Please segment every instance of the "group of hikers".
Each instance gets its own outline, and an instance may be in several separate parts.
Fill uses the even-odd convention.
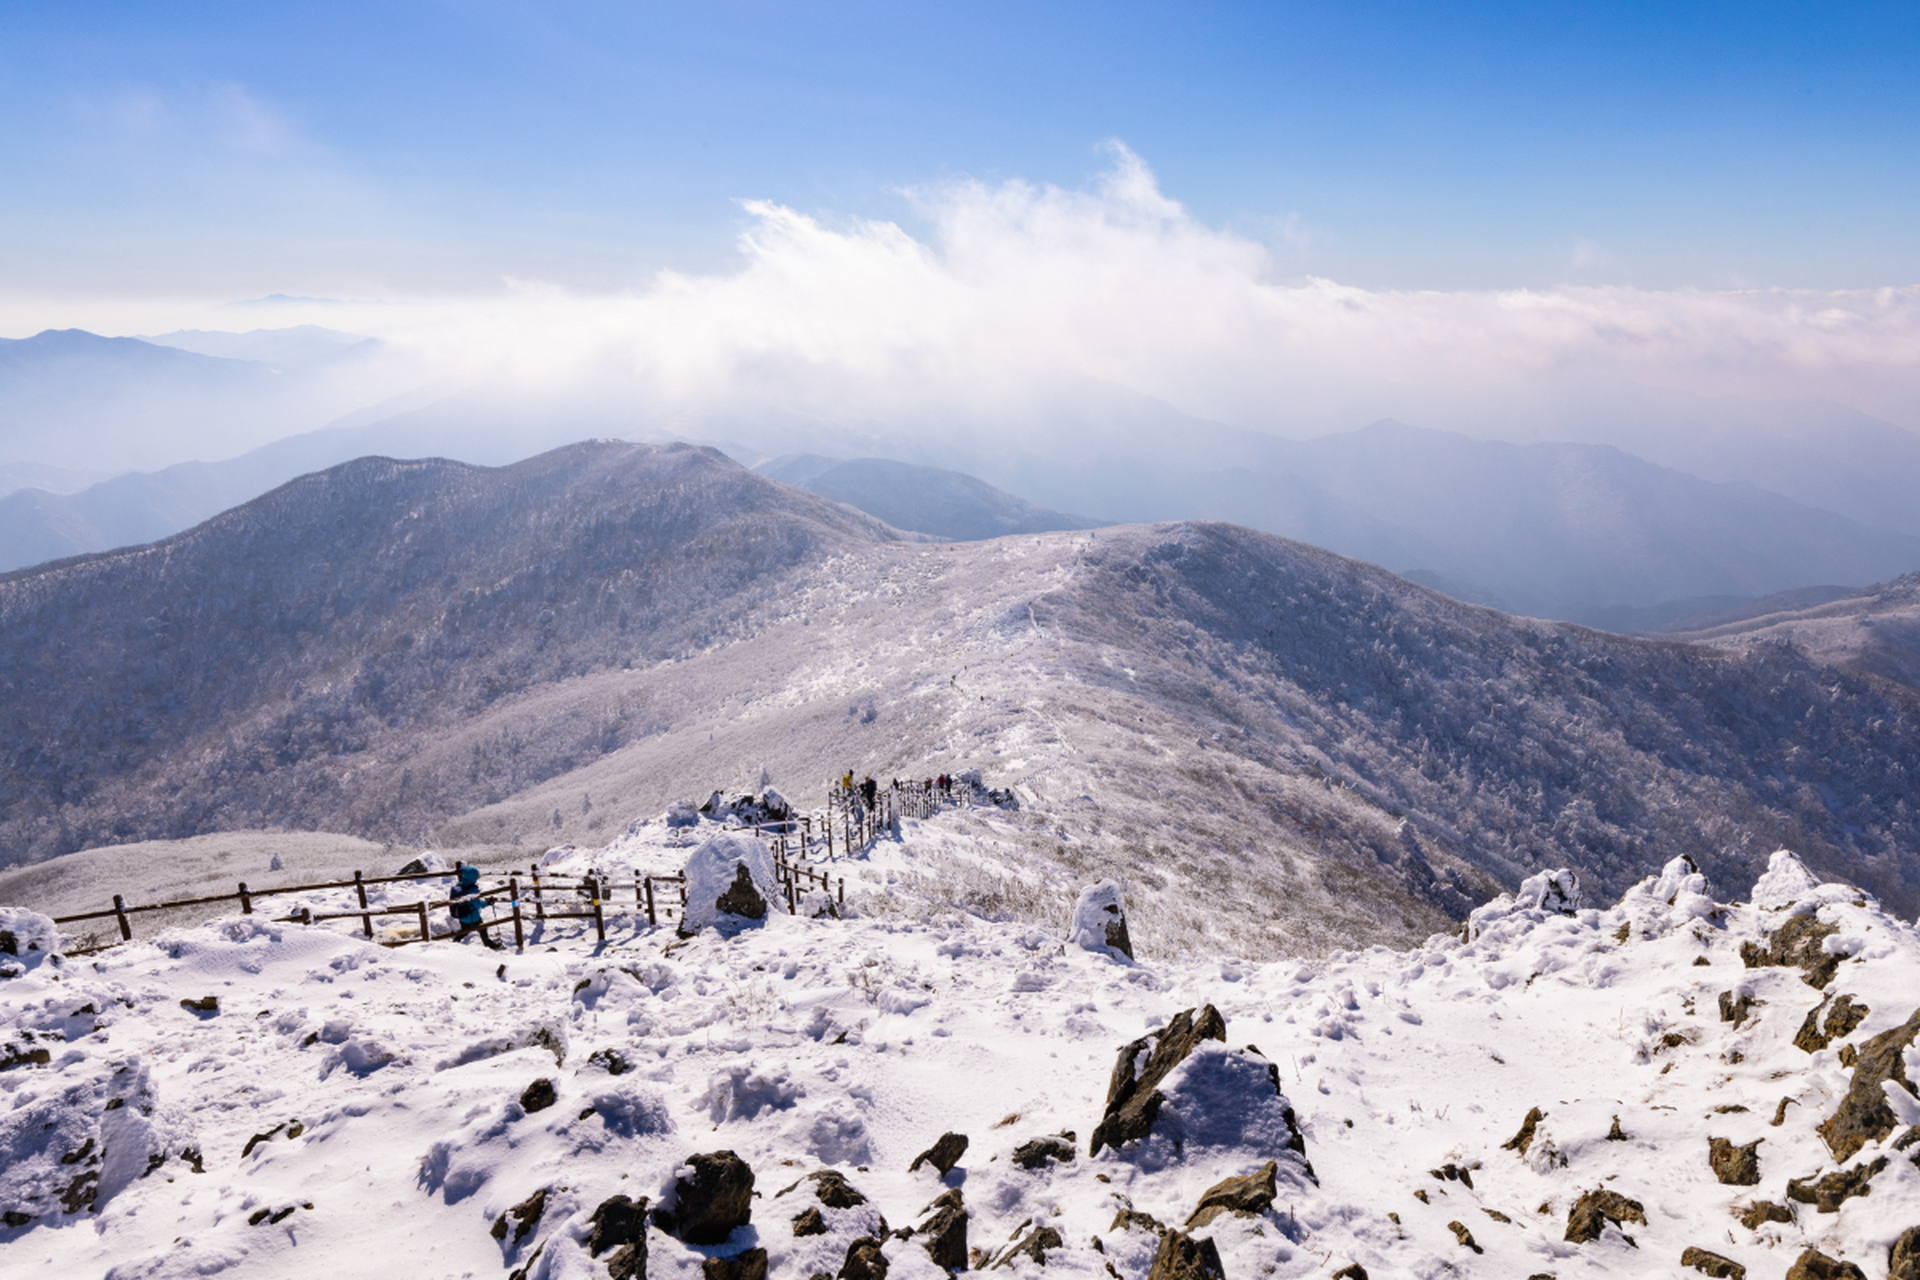
[[[867,810],[872,810],[876,804],[880,785],[870,774],[857,781],[852,770],[848,770],[839,779],[837,785],[852,798],[856,800]],[[943,773],[934,778],[925,779],[920,785],[929,796],[936,795],[945,800],[951,800],[954,779],[950,775]],[[917,785],[910,781],[904,783],[896,777],[891,784],[891,789],[897,792]]]

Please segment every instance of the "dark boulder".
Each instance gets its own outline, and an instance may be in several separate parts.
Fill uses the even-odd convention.
[[[914,1230],[934,1262],[948,1271],[965,1269],[968,1261],[967,1230],[968,1216],[960,1189],[954,1188],[942,1193],[922,1211],[927,1216]]]
[[[820,1208],[816,1206],[809,1206],[792,1220],[792,1234],[796,1237],[801,1237],[827,1234],[828,1228]]]
[[[1164,1098],[1156,1088],[1205,1038],[1225,1042],[1225,1022],[1210,1003],[1197,1011],[1188,1009],[1176,1015],[1155,1037],[1138,1039],[1122,1048],[1112,1073],[1103,1118],[1090,1136],[1090,1155],[1097,1155],[1103,1146],[1117,1147],[1126,1142],[1145,1137],[1150,1132]],[[1135,1065],[1151,1044],[1143,1069],[1136,1074]]]
[[[767,1280],[768,1256],[766,1249],[755,1247],[731,1257],[707,1258],[702,1265],[703,1280]]]
[[[1583,1193],[1570,1212],[1564,1240],[1574,1243],[1587,1243],[1599,1238],[1608,1224],[1620,1227],[1629,1222],[1645,1225],[1647,1221],[1643,1204],[1606,1188]]]
[[[1046,1136],[1028,1141],[1017,1147],[1011,1157],[1014,1164],[1023,1169],[1036,1170],[1051,1162],[1067,1163],[1076,1160],[1075,1133],[1068,1131],[1056,1136]]]
[[[1227,1178],[1217,1183],[1203,1194],[1195,1211],[1185,1223],[1188,1228],[1204,1227],[1223,1213],[1230,1212],[1238,1216],[1258,1217],[1271,1207],[1277,1193],[1277,1162],[1270,1160],[1255,1174]]]
[[[1458,1221],[1450,1221],[1447,1226],[1455,1235],[1458,1243],[1476,1254],[1484,1254],[1484,1249],[1478,1245],[1468,1228],[1462,1223]]]
[[[1873,1037],[1861,1048],[1855,1064],[1850,1088],[1834,1114],[1817,1127],[1837,1162],[1850,1158],[1868,1142],[1883,1139],[1895,1129],[1898,1120],[1886,1100],[1881,1083],[1891,1080],[1915,1094],[1913,1083],[1906,1077],[1902,1054],[1920,1034],[1920,1008],[1904,1024]]]
[[[1888,1280],[1920,1280],[1920,1227],[1913,1227],[1905,1230],[1890,1247],[1889,1258]]]
[[[1795,967],[1801,969],[1803,981],[1816,988],[1825,987],[1832,979],[1842,958],[1825,952],[1822,945],[1825,939],[1836,932],[1835,927],[1821,922],[1815,913],[1809,912],[1793,916],[1763,944],[1751,942],[1743,943],[1741,949],[1742,962],[1749,968],[1768,967]]]
[[[548,1191],[543,1187],[519,1204],[513,1206],[497,1220],[491,1229],[491,1234],[495,1240],[505,1242],[509,1231],[509,1221],[513,1222],[511,1246],[517,1247],[536,1227],[544,1212]]]
[[[882,1251],[882,1240],[872,1237],[860,1237],[849,1244],[847,1254],[836,1280],[885,1280],[888,1270],[888,1263]]]
[[[909,1172],[917,1171],[923,1164],[931,1164],[943,1178],[948,1174],[968,1148],[969,1140],[965,1135],[950,1132],[942,1135],[931,1147],[914,1158],[909,1167]]]
[[[1369,1280],[1369,1274],[1360,1263],[1351,1263],[1332,1274],[1329,1280]]]
[[[1836,1213],[1846,1199],[1869,1194],[1871,1179],[1887,1166],[1887,1157],[1881,1157],[1870,1164],[1828,1174],[1818,1179],[1793,1179],[1788,1182],[1787,1194],[1790,1199],[1803,1203],[1813,1204],[1819,1213]]]
[[[735,879],[725,893],[716,900],[716,908],[721,912],[749,919],[765,919],[768,909],[767,902],[755,886],[747,866],[743,863],[737,865]]]
[[[673,1216],[675,1231],[681,1240],[691,1244],[713,1245],[725,1242],[734,1230],[750,1222],[754,1176],[750,1167],[731,1150],[688,1156],[686,1163],[690,1175],[675,1180]]]
[[[1755,1185],[1761,1180],[1757,1149],[1763,1139],[1757,1139],[1752,1143],[1738,1147],[1727,1139],[1710,1137],[1709,1162],[1719,1182],[1724,1185],[1746,1186]]]
[[[1165,1232],[1166,1227],[1150,1214],[1128,1208],[1123,1208],[1117,1212],[1108,1230],[1136,1230],[1158,1235]]]
[[[591,1216],[591,1227],[586,1243],[591,1256],[596,1257],[609,1250],[636,1244],[644,1248],[648,1200],[644,1196],[637,1202],[624,1195],[616,1195],[600,1203]]]
[[[1158,1248],[1148,1274],[1148,1280],[1226,1280],[1217,1248],[1211,1239],[1198,1240],[1180,1231],[1168,1230],[1161,1233]]]
[[[520,1104],[526,1113],[532,1114],[553,1106],[557,1099],[556,1089],[551,1079],[543,1077],[535,1080],[524,1090],[520,1097]]]
[[[1853,1263],[1831,1258],[1809,1246],[1787,1271],[1784,1280],[1867,1280],[1865,1273]]]
[[[1716,1253],[1696,1247],[1690,1246],[1683,1251],[1681,1265],[1701,1272],[1718,1280],[1745,1280],[1746,1268],[1742,1265]]]

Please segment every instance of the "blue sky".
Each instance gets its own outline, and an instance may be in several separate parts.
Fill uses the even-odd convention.
[[[490,289],[504,275],[588,291],[640,286],[660,268],[723,270],[748,219],[739,200],[766,199],[837,224],[890,218],[917,235],[923,211],[901,193],[966,178],[1084,188],[1108,166],[1107,139],[1131,147],[1200,224],[1268,246],[1276,276],[1323,276],[1369,288],[1469,289],[1574,284],[1859,288],[1920,282],[1920,7],[1909,5],[886,4],[391,4],[10,5],[0,19],[0,272],[35,295],[115,291],[376,294]]]

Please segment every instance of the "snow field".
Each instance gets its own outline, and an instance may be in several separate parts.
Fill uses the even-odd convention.
[[[636,931],[597,951],[582,938],[505,956],[447,942],[388,951],[342,933],[233,917],[86,958],[39,962],[0,982],[0,1028],[9,1052],[44,1047],[50,1060],[0,1071],[0,1209],[32,1216],[0,1233],[0,1273],[88,1277],[367,1275],[581,1277],[606,1274],[582,1245],[592,1208],[613,1194],[659,1198],[688,1154],[732,1149],[756,1171],[753,1221],[722,1247],[692,1248],[651,1230],[649,1275],[691,1280],[707,1256],[765,1247],[774,1277],[837,1271],[851,1239],[875,1227],[863,1209],[824,1209],[825,1235],[794,1237],[791,1220],[817,1201],[803,1174],[837,1167],[894,1229],[911,1225],[946,1186],[963,1191],[972,1246],[992,1254],[1040,1223],[1060,1232],[1046,1271],[1145,1280],[1155,1239],[1113,1223],[1127,1206],[1177,1227],[1211,1184],[1279,1161],[1278,1197],[1267,1213],[1208,1224],[1230,1280],[1324,1276],[1357,1261],[1373,1276],[1679,1275],[1682,1250],[1702,1246],[1774,1277],[1809,1244],[1882,1277],[1891,1240],[1920,1221],[1920,1179],[1898,1127],[1843,1163],[1887,1165],[1833,1214],[1789,1199],[1786,1183],[1839,1169],[1816,1130],[1849,1086],[1842,1053],[1905,1021],[1920,1001],[1920,937],[1848,887],[1818,884],[1779,854],[1748,905],[1721,903],[1678,861],[1608,909],[1557,910],[1544,884],[1479,909],[1462,937],[1262,965],[1217,955],[1131,962],[1065,944],[1071,897],[1050,927],[896,903],[896,915],[837,920],[774,913],[733,937]],[[1184,1010],[1211,1003],[1225,1016],[1227,1041],[1203,1045],[1162,1084],[1167,1103],[1152,1137],[1087,1156],[1118,1050]],[[1834,931],[1821,945],[1838,965],[1824,993],[1790,967],[1746,968],[1739,951],[1810,911]],[[1600,1186],[1642,1203],[1646,1216],[1579,1245],[1563,1239],[1572,1203]],[[1870,1011],[1843,1039],[1810,1054],[1793,1043],[1809,1010],[1843,992]],[[694,835],[646,827],[612,846],[555,859],[662,861]],[[1707,1161],[1710,1137],[1758,1145],[1759,1182],[1722,1186]],[[1021,1142],[1072,1130],[1077,1158],[1026,1171],[1010,1159]],[[1264,1061],[1296,1110],[1317,1184],[1290,1160]],[[948,1177],[907,1165],[947,1130],[971,1142]],[[895,1275],[933,1278],[937,1269],[913,1237],[885,1245]],[[542,1189],[545,1208],[523,1240],[490,1228]],[[1787,1207],[1792,1220],[1744,1228],[1735,1212],[1763,1199]],[[1533,1107],[1543,1110],[1525,1154],[1504,1147]],[[1721,1021],[1720,992],[1753,997],[1743,1022]],[[90,1187],[94,1202],[67,1213],[60,1200]],[[1903,1126],[1920,1117],[1920,1101],[1901,1097]],[[1020,1257],[1008,1269],[1033,1280],[1040,1264]]]

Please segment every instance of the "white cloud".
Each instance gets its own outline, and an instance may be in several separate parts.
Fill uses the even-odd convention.
[[[584,296],[530,282],[509,282],[494,298],[339,308],[286,318],[380,333],[427,351],[456,373],[550,385],[618,373],[659,409],[710,412],[743,405],[802,404],[831,413],[907,422],[931,407],[1006,410],[1092,382],[1163,400],[1188,413],[1287,434],[1342,429],[1382,416],[1463,427],[1620,383],[1755,397],[1824,396],[1913,425],[1920,381],[1920,290],[1655,290],[1608,286],[1472,291],[1367,290],[1320,278],[1283,279],[1264,244],[1205,225],[1163,192],[1142,159],[1116,144],[1110,168],[1086,189],[963,180],[911,193],[932,230],[921,240],[889,221],[831,224],[777,204],[749,201],[738,269],[709,275],[667,273],[628,296]]]

